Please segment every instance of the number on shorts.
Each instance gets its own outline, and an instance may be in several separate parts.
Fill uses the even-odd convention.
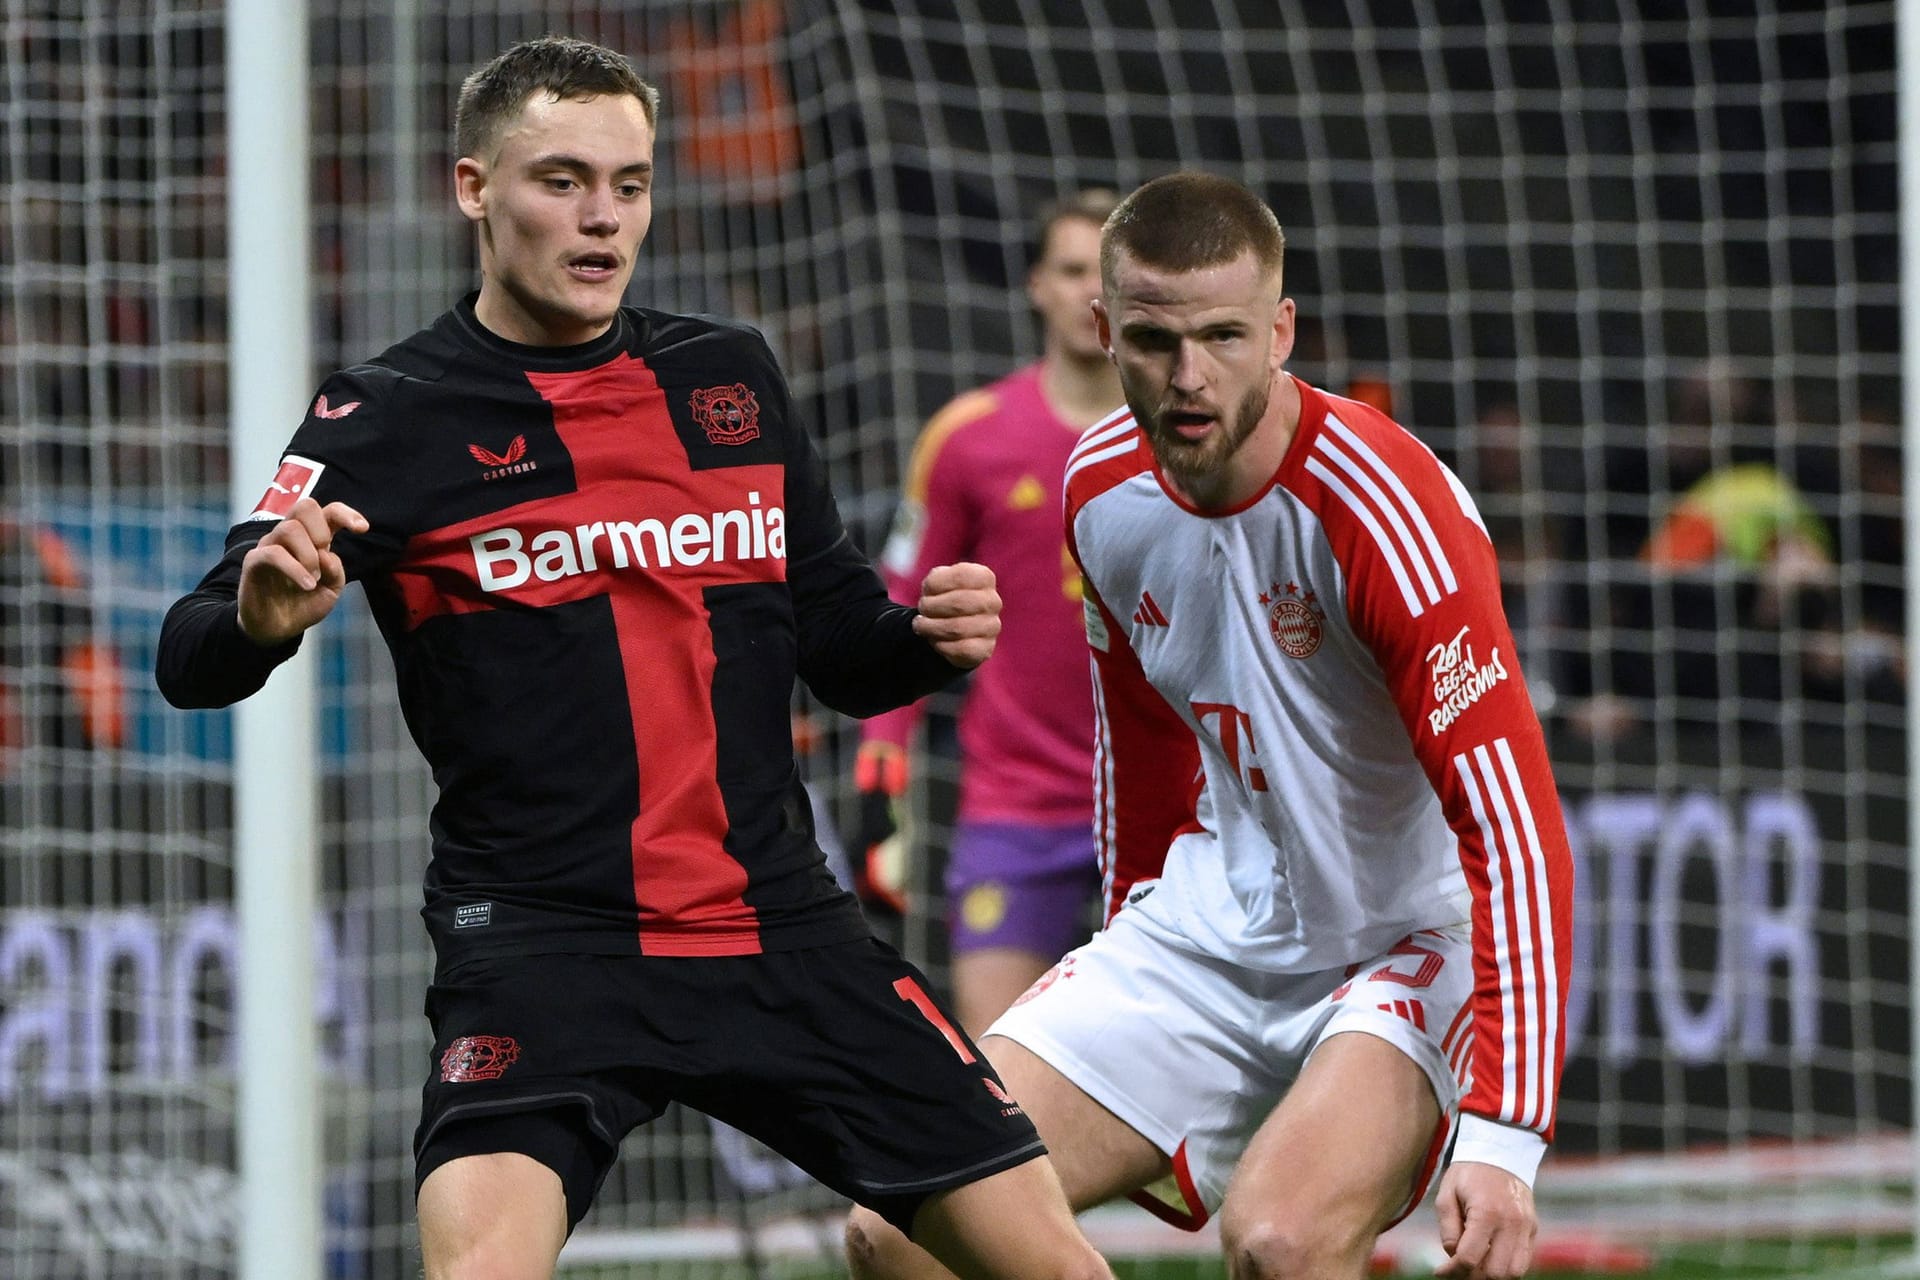
[[[1410,935],[1390,948],[1388,954],[1424,957],[1416,971],[1411,974],[1400,973],[1387,964],[1367,975],[1367,981],[1382,981],[1399,984],[1415,989],[1428,987],[1437,977],[1444,964],[1444,955],[1417,944]],[[1362,966],[1352,965],[1347,968],[1347,980],[1331,993],[1330,999],[1336,1002],[1344,998],[1351,989],[1355,975]]]
[[[1428,987],[1437,977],[1444,964],[1444,955],[1417,944],[1409,937],[1389,948],[1389,954],[1424,957],[1416,971],[1410,975],[1396,971],[1390,965],[1381,967],[1369,975],[1369,980],[1391,982],[1418,989]]]
[[[901,999],[910,1003],[942,1034],[964,1063],[971,1064],[977,1060],[966,1042],[929,997],[913,977],[904,977],[893,983],[893,988]]]

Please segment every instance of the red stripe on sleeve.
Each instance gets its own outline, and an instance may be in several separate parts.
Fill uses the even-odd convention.
[[[1490,543],[1465,491],[1424,445],[1376,410],[1305,389],[1300,438],[1282,480],[1318,516],[1348,580],[1348,609],[1354,629],[1374,655],[1417,757],[1455,834],[1472,904],[1474,970],[1471,1088],[1464,1110],[1552,1136],[1570,966],[1572,859],[1544,742],[1501,605],[1498,569]]]

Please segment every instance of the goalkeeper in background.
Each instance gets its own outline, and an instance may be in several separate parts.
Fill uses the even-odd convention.
[[[1005,607],[996,658],[973,675],[959,720],[960,796],[945,878],[955,1001],[963,1026],[977,1035],[1063,953],[1084,940],[1099,877],[1091,831],[1093,714],[1082,634],[1080,573],[1067,554],[1059,517],[1066,460],[1080,434],[1123,403],[1117,374],[1100,344],[1091,307],[1099,293],[1099,233],[1118,197],[1092,188],[1051,204],[1041,211],[1026,292],[1044,331],[1042,359],[952,401],[931,419],[915,447],[902,503],[881,561],[894,600],[910,604],[931,567],[966,559],[994,569]],[[922,710],[917,703],[865,722],[857,769],[862,808],[860,879],[867,894],[901,910],[898,867],[884,866],[883,843],[895,835],[893,807],[908,783],[908,746]]]

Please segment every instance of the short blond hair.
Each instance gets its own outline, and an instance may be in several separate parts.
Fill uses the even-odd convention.
[[[1282,275],[1285,235],[1273,211],[1255,193],[1236,181],[1206,173],[1183,171],[1157,178],[1141,186],[1121,201],[1103,226],[1101,258],[1103,285],[1111,291],[1119,253],[1162,270],[1185,272],[1229,262],[1250,250],[1264,271],[1278,282]]]

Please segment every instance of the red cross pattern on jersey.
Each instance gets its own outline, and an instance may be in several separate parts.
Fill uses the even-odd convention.
[[[765,464],[693,470],[674,427],[658,380],[647,364],[625,354],[582,372],[525,374],[552,409],[554,426],[575,468],[575,491],[511,506],[415,537],[395,575],[413,628],[438,615],[510,608],[543,608],[603,595],[610,599],[625,676],[642,794],[631,834],[631,864],[643,954],[710,954],[715,944],[685,925],[753,917],[743,900],[747,869],[723,851],[728,822],[718,778],[718,733],[709,693],[716,665],[703,591],[713,586],[786,579],[783,525],[784,467]],[[609,524],[659,522],[659,537],[608,533]]]

